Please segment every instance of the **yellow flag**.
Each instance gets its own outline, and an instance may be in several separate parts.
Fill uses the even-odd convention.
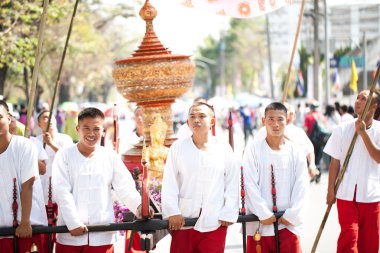
[[[358,76],[357,74],[355,61],[352,58],[352,65],[351,69],[352,67],[351,81],[349,86],[350,88],[353,92],[357,92],[358,89],[357,84],[358,80]]]

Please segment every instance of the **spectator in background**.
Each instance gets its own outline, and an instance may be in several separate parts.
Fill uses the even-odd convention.
[[[340,107],[341,113],[341,122],[346,122],[354,119],[354,117],[350,114],[348,112],[348,107],[347,105],[343,105]]]
[[[66,121],[65,121],[63,133],[64,133],[70,136],[75,143],[77,143],[79,140],[79,135],[76,129],[77,123],[78,125],[77,116],[77,112],[75,111],[69,111],[67,115]]]
[[[350,105],[349,107],[348,105],[348,108],[347,112],[355,118],[356,118],[356,115],[354,111],[354,108]]]
[[[243,119],[243,127],[245,144],[247,144],[248,139],[252,134],[252,115],[251,111],[248,106],[243,106],[245,107],[240,107],[240,114]]]
[[[341,115],[337,112],[336,111],[334,107],[330,105],[327,105],[325,109],[325,113],[324,115],[326,118],[326,126],[330,133],[331,133],[340,122],[341,121],[340,116]]]
[[[335,102],[334,104],[336,112],[337,112],[341,115],[340,103],[339,102]]]
[[[65,123],[64,114],[63,110],[59,109],[58,108],[56,115],[56,121],[57,129],[59,133],[62,133],[64,124]]]
[[[25,105],[23,104],[21,104],[19,112],[19,117],[18,121],[24,125],[26,125],[27,117],[27,109]],[[29,125],[30,133],[33,133],[34,125],[34,121],[33,117],[31,117]]]
[[[11,114],[10,113],[11,119],[11,123],[9,127],[9,131],[13,134],[20,136],[24,136],[25,126],[25,125],[20,122]]]

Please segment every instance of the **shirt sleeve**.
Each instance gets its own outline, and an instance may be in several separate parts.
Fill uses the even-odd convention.
[[[260,170],[257,155],[255,151],[255,147],[252,142],[246,149],[243,156],[243,167],[245,186],[247,206],[247,212],[252,213],[258,216],[260,220],[269,219],[274,213],[268,208],[266,203],[264,199],[262,198],[261,193],[259,186]]]
[[[53,162],[52,171],[52,184],[54,191],[54,196],[57,202],[63,220],[67,226],[69,230],[72,230],[79,227],[84,225],[81,221],[75,202],[74,197],[72,193],[72,186],[70,180],[70,175],[68,163],[64,150],[59,150],[56,154]]]
[[[171,147],[169,151],[165,166],[162,185],[162,190],[161,194],[162,204],[161,202],[162,209],[162,213],[163,219],[168,219],[170,216],[182,214],[179,208],[179,188],[178,183],[176,179],[177,170],[175,160],[176,159],[175,154],[175,148],[178,146],[174,143]]]
[[[239,175],[240,173],[238,160],[235,156],[231,148],[232,147],[227,146],[225,156],[226,154],[225,161],[225,171],[224,182],[225,186],[224,197],[224,205],[219,216],[219,220],[231,222],[236,222],[238,218],[239,210]]]
[[[119,156],[114,152],[114,167],[113,172],[112,185],[117,195],[123,203],[127,206],[129,210],[136,214],[137,213],[137,209],[141,203],[141,196],[137,190],[135,182],[133,179],[131,174]]]
[[[292,188],[290,199],[290,207],[285,210],[283,217],[288,221],[294,226],[298,226],[303,222],[305,215],[306,210],[308,205],[307,204],[309,197],[309,182],[308,175],[307,164],[305,156],[300,152],[296,149],[293,149],[294,164],[293,164],[295,172],[295,179],[294,184]]]
[[[36,179],[39,177],[38,162],[38,155],[37,150],[35,146],[32,142],[32,141],[25,138],[25,143],[22,149],[17,150],[16,152],[21,152],[20,160],[21,178],[21,184],[25,183],[27,181],[33,177]],[[23,138],[25,137],[21,137],[19,138]]]

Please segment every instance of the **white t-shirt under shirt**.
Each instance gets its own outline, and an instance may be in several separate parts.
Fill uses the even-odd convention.
[[[238,217],[239,199],[239,164],[231,148],[228,144],[218,141],[214,136],[209,143],[210,151],[204,151],[197,148],[193,142],[192,137],[188,137],[174,142],[169,151],[164,171],[162,191],[162,214],[164,219],[168,219],[171,216],[180,214],[187,218],[199,217],[194,229],[201,232],[207,232],[216,230],[220,225],[219,220],[232,222],[236,222]]]
[[[111,191],[112,186],[121,201],[133,212],[135,213],[141,202],[141,197],[135,187],[135,184],[130,173],[117,153],[109,148],[98,146],[91,157],[85,157],[79,151],[76,144],[67,148],[63,148],[58,151],[53,162],[53,186],[55,198],[59,207],[59,211],[57,225],[66,225],[70,231],[83,225],[107,224],[114,222],[114,215]],[[115,232],[97,232],[74,237],[67,233],[57,235],[57,241],[62,244],[67,245],[84,245],[97,246],[113,244],[115,240]]]
[[[20,193],[22,189],[22,184],[33,177],[35,178],[33,186],[32,208],[31,210],[30,221],[32,225],[47,225],[47,219],[43,197],[41,182],[39,176],[37,156],[37,151],[35,146],[32,141],[23,137],[13,135],[10,143],[8,147],[4,152],[0,154],[0,226],[9,227],[13,225],[13,212],[12,208],[13,198],[13,178],[16,178],[17,184],[18,219],[19,224],[21,221],[21,207]]]
[[[354,197],[355,187],[357,184],[356,197],[356,202],[371,203],[380,201],[380,164],[376,163],[376,161],[372,159],[367,150],[361,136],[358,136],[349,161],[347,168],[340,186],[337,193],[336,197],[343,200],[352,201]],[[340,161],[340,166],[342,167],[348,151],[350,144],[355,133],[355,120],[351,120],[340,124],[333,132],[324,149],[325,153]],[[380,146],[380,121],[373,120],[372,126],[366,131],[373,141],[375,145]]]
[[[272,206],[273,208],[271,175],[271,165],[273,165],[276,191],[276,199],[278,211],[285,211],[283,217],[292,224],[286,228],[296,235],[300,235],[300,227],[304,220],[306,208],[308,203],[309,181],[306,162],[306,158],[296,145],[291,142],[286,140],[281,150],[278,151],[272,150],[265,140],[253,141],[248,144],[244,153],[243,162],[245,185],[247,214],[253,213],[258,216],[260,220],[268,219],[273,215]],[[263,236],[273,236],[274,232],[273,225],[261,225],[260,232]],[[248,235],[253,235],[259,226],[259,222],[249,222],[247,225],[247,231]],[[285,228],[284,224],[279,224],[279,229]]]
[[[50,176],[51,178],[52,172],[52,166],[53,162],[56,152],[48,145],[46,145],[45,150],[47,154],[46,168],[46,172],[45,174],[40,176],[44,195],[45,206],[46,205],[48,204],[49,178]],[[55,132],[54,137],[54,141],[53,141],[58,148],[68,147],[74,144],[72,140],[71,137],[65,134]],[[35,139],[39,142],[42,147],[43,144],[43,135],[38,135]],[[53,202],[55,202],[54,198],[53,197]],[[54,189],[51,190],[54,192]]]
[[[287,124],[285,128],[284,135],[291,141],[296,144],[300,146],[300,147],[305,153],[306,157],[309,153],[314,152],[314,147],[306,133],[303,129],[293,124]],[[254,139],[256,141],[265,139],[267,135],[267,132],[265,126],[261,128],[260,128],[258,132],[255,134]]]

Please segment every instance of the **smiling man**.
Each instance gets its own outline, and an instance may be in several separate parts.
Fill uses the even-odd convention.
[[[231,148],[227,143],[221,143],[211,134],[211,128],[216,123],[213,108],[208,104],[200,102],[191,106],[187,123],[192,133],[192,136],[176,141],[170,148],[164,171],[162,191],[162,210],[163,218],[169,220],[169,228],[172,236],[170,253],[204,253],[209,252],[220,253],[224,252],[227,227],[237,221],[239,204],[239,166]],[[199,218],[193,229],[183,229],[184,218]]]
[[[338,217],[341,228],[341,232],[339,236],[337,248],[338,253],[352,253],[356,252],[379,253],[380,221],[380,161],[379,154],[373,146],[380,147],[380,122],[373,119],[375,112],[379,106],[379,96],[375,93],[372,100],[367,114],[363,122],[360,120],[364,110],[369,94],[369,90],[363,90],[357,96],[354,108],[360,119],[342,123],[334,130],[324,149],[325,153],[331,156],[331,162],[329,168],[329,177],[327,199],[327,204],[333,204],[337,200]],[[336,194],[334,188],[339,172],[344,161],[355,131],[357,131],[359,135],[353,150],[342,181]]]
[[[56,253],[71,252],[112,253],[115,239],[115,232],[95,232],[87,235],[87,225],[103,224],[112,223],[114,219],[111,194],[112,187],[121,201],[133,212],[138,214],[137,210],[141,202],[141,197],[135,187],[135,183],[127,169],[116,152],[110,149],[98,145],[103,131],[104,115],[101,111],[95,108],[87,108],[78,114],[78,124],[76,128],[80,137],[78,144],[70,147],[60,149],[57,153],[53,163],[53,189],[55,189],[55,196],[59,209],[57,225],[66,225],[70,231],[70,234],[57,234]]]

